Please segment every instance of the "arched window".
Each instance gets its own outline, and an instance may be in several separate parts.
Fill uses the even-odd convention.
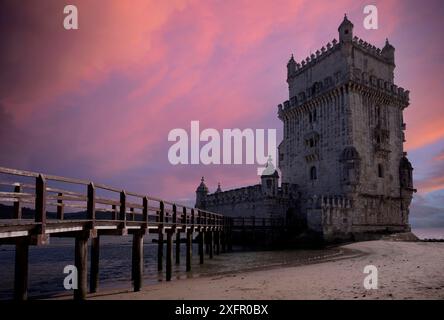
[[[384,174],[384,172],[382,164],[378,164],[378,177],[383,178]]]
[[[310,169],[310,179],[312,180],[316,180],[317,178],[317,171],[315,166],[312,166]]]

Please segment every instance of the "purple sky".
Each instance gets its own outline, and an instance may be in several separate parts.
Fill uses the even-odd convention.
[[[415,185],[418,189],[412,210],[412,222],[419,224],[444,225],[444,112],[442,104],[444,88],[443,48],[442,44],[444,3],[439,1],[374,1],[379,11],[379,30],[364,30],[363,25],[365,1],[102,1],[70,1],[79,8],[79,30],[67,31],[62,27],[64,2],[43,0],[31,5],[29,1],[2,1],[0,8],[0,151],[0,165],[72,177],[88,179],[128,189],[189,203],[194,201],[194,192],[203,174],[212,192],[221,181],[223,189],[257,183],[256,165],[206,166],[201,165],[173,166],[168,162],[168,132],[177,127],[189,131],[190,121],[199,120],[202,128],[277,128],[279,138],[283,129],[276,115],[276,105],[288,98],[285,67],[291,53],[298,62],[337,36],[337,28],[346,12],[355,26],[354,34],[381,48],[387,36],[396,49],[395,83],[411,91],[411,105],[405,113],[407,140],[405,147],[414,166]]]

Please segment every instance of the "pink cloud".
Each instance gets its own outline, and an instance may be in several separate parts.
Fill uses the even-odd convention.
[[[6,38],[8,59],[0,91],[2,107],[11,117],[8,123],[11,132],[20,132],[24,145],[11,144],[12,136],[0,139],[8,142],[8,164],[41,169],[62,174],[68,168],[84,167],[84,174],[99,179],[121,178],[122,183],[184,198],[193,192],[202,171],[214,185],[219,179],[226,187],[258,182],[255,170],[207,167],[171,167],[166,158],[168,130],[179,127],[187,129],[191,120],[200,120],[203,128],[282,128],[276,117],[276,105],[287,98],[285,66],[291,52],[299,61],[337,36],[337,27],[346,12],[354,23],[356,35],[381,46],[387,36],[395,42],[397,59],[397,83],[411,90],[412,106],[406,111],[407,133],[407,149],[413,150],[444,137],[443,120],[441,109],[442,64],[430,59],[443,49],[433,33],[420,33],[406,39],[404,34],[413,32],[413,26],[407,22],[413,19],[426,19],[424,11],[417,9],[418,17],[412,19],[411,6],[401,1],[378,1],[380,29],[376,31],[365,31],[362,25],[364,1],[188,1],[74,1],[80,10],[79,31],[66,31],[61,27],[63,3],[46,0],[39,6],[27,6],[14,13],[22,18],[14,21]],[[148,173],[161,182],[161,188],[145,181]],[[141,173],[132,180],[125,179],[133,169]],[[427,41],[428,46],[415,46],[416,42]],[[28,21],[29,26],[16,21]]]

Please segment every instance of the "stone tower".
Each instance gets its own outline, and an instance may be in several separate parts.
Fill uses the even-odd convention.
[[[278,148],[279,152],[280,186],[278,172],[270,162],[261,178],[261,184],[209,194],[203,180],[196,192],[196,206],[232,216],[279,217],[285,219],[288,231],[300,236],[316,234],[328,241],[338,239],[363,239],[376,234],[409,231],[408,216],[413,193],[412,166],[403,149],[405,124],[403,120],[403,110],[409,106],[409,92],[394,84],[395,49],[387,39],[382,50],[354,36],[352,22],[345,16],[338,29],[339,42],[335,39],[299,63],[292,56],[287,64],[287,80],[290,99],[278,105],[278,117],[283,121],[283,139]]]
[[[292,56],[287,65],[287,81],[289,88],[289,100],[278,106],[278,114],[284,125],[283,141],[279,146],[279,163],[283,183],[297,184],[301,194],[299,214],[305,215],[308,228],[323,234],[325,238],[372,232],[392,232],[409,230],[408,219],[408,210],[414,191],[412,181],[412,167],[403,150],[405,124],[403,120],[403,111],[409,104],[409,92],[393,84],[395,67],[394,48],[387,40],[382,50],[358,38],[353,36],[353,24],[345,16],[338,29],[340,42],[334,40],[298,64]]]

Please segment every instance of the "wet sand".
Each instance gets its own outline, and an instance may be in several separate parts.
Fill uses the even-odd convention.
[[[277,299],[436,299],[444,299],[444,243],[432,242],[403,242],[383,240],[352,243],[342,247],[346,254],[307,264],[288,267],[282,267],[214,276],[158,283],[154,285],[145,286],[142,292],[112,292],[100,293],[88,298],[93,299],[116,299],[120,300],[161,299]],[[366,276],[363,272],[365,265],[375,265],[378,269],[378,289],[369,290],[365,289],[363,283]]]

